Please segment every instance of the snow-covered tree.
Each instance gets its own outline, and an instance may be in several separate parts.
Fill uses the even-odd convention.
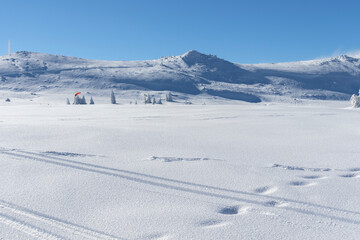
[[[85,97],[84,95],[81,99],[81,103],[79,104],[87,104],[86,101]]]
[[[152,98],[152,104],[156,104],[156,99],[154,98]]]
[[[358,96],[355,94],[353,94],[350,99],[351,106],[354,108],[359,108],[360,106],[360,96]]]
[[[90,99],[90,104],[92,104],[93,106],[94,102],[92,96]]]
[[[166,101],[169,102],[173,102],[172,93],[170,92],[169,91],[166,95]]]
[[[113,91],[111,91],[111,104],[116,104],[116,100],[115,95]]]
[[[162,101],[160,97],[159,100],[158,99],[157,104],[162,104]]]
[[[76,105],[83,104],[87,104],[86,101],[85,96],[81,97],[78,95],[74,97],[74,101],[73,104]]]
[[[136,99],[135,101],[135,105],[137,105],[138,104]]]
[[[74,97],[74,101],[73,104],[76,105],[81,104],[81,100],[79,96],[78,95]]]
[[[69,105],[70,105],[70,102],[68,97],[66,100],[66,104]]]

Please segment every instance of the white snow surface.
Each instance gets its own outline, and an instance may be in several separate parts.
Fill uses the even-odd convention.
[[[161,105],[113,105],[94,98],[96,105],[65,105],[65,98],[59,97],[63,104],[50,104],[44,96],[31,103],[26,101],[21,92],[11,103],[0,102],[0,182],[0,239],[72,239],[76,240],[89,239],[264,239],[358,239],[360,234],[360,168],[358,143],[360,135],[358,124],[359,110],[347,108],[349,103],[340,101],[306,101],[294,103],[257,103],[198,105],[165,104]]]
[[[360,58],[345,56],[301,62],[268,64],[238,64],[194,51],[190,51],[182,55],[142,61],[103,61],[29,52],[17,52],[11,56],[0,56],[0,240],[67,239],[205,239],[357,239],[360,234],[360,187],[360,165],[358,153],[359,130],[358,123],[359,110],[349,108],[349,102],[333,100],[348,100],[360,87]],[[71,99],[78,90],[89,101],[92,96],[96,105],[66,105],[66,98]],[[175,101],[155,105],[143,103],[144,95],[163,100],[170,90]],[[110,94],[113,89],[117,104],[110,104]]]

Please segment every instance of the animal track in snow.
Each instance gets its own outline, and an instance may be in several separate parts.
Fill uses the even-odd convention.
[[[230,207],[225,207],[220,209],[219,212],[219,213],[227,215],[233,215],[238,214],[239,208],[237,206],[234,206]]]
[[[291,181],[289,184],[293,186],[311,186],[316,184],[312,182],[300,181]]]
[[[260,187],[255,189],[254,192],[261,194],[270,194],[276,191],[277,191],[277,187],[265,186],[264,187]]]
[[[280,207],[288,205],[285,203],[280,202],[272,200],[273,201],[268,201],[264,203],[264,206],[271,207]]]
[[[352,168],[348,170],[352,172],[356,172],[360,171],[360,168]]]
[[[224,222],[220,220],[212,219],[210,220],[206,220],[199,223],[199,226],[206,228],[212,228],[225,226],[230,224],[230,222]]]
[[[149,159],[152,160],[158,160],[164,162],[169,162],[186,161],[203,161],[212,160],[209,158],[191,158],[175,157],[161,157],[153,156]]]
[[[309,175],[305,176],[302,176],[302,178],[307,179],[320,179],[327,178],[325,176],[317,175]]]
[[[170,239],[174,236],[168,234],[156,233],[153,234],[141,237],[140,239],[143,240],[165,240]]]
[[[218,213],[226,215],[233,215],[242,214],[247,212],[248,207],[244,207],[240,208],[237,206],[227,206],[229,207],[224,207],[219,209]]]
[[[351,173],[347,174],[339,175],[340,177],[347,178],[357,178],[360,176],[358,174],[354,173]]]
[[[273,164],[272,168],[280,168],[288,170],[292,170],[305,171],[320,172],[323,171],[328,172],[326,171],[330,171],[333,169],[327,168],[309,168],[305,167],[291,166],[284,165],[278,164]]]

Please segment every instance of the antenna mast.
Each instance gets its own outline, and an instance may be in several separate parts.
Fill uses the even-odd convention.
[[[12,41],[8,40],[8,53],[10,57],[11,55],[11,42]]]

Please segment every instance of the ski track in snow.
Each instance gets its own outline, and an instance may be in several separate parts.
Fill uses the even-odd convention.
[[[72,223],[27,209],[7,202],[0,199],[0,222],[21,231],[38,239],[74,239],[75,236],[76,239],[93,240],[99,239],[104,240],[118,240],[123,238],[116,237],[105,233]],[[47,230],[43,230],[45,225]],[[59,234],[54,234],[54,232],[59,232]]]
[[[51,151],[47,151],[42,153],[47,154],[58,156],[73,157],[93,157],[96,155],[84,154],[75,153],[67,152],[63,152]]]
[[[0,223],[4,224],[10,227],[20,231],[36,239],[53,240],[67,240],[67,238],[61,237],[53,234],[47,231],[35,226],[17,219],[11,216],[10,216],[0,213]]]
[[[124,239],[112,235],[83,226],[37,212],[2,200],[0,200],[0,222],[27,234],[37,239],[62,240],[70,239],[85,240],[119,240]],[[43,228],[46,226],[45,231]]]
[[[257,211],[247,211],[253,208],[275,208],[281,211],[289,211],[305,215],[315,216],[331,222],[338,221],[350,224],[360,224],[360,212],[353,211],[302,201],[281,197],[273,196],[269,195],[279,189],[275,186],[270,186],[260,187],[251,192],[212,186],[162,177],[136,172],[108,167],[67,159],[63,157],[54,156],[50,156],[46,154],[22,150],[10,149],[1,149],[0,153],[22,161],[34,161],[73,169],[79,171],[104,175],[117,178],[122,181],[143,185],[144,188],[149,185],[168,190],[225,200],[230,200],[237,204],[241,203],[241,207],[238,205],[220,207],[214,214],[219,214],[225,216],[234,216],[250,212],[254,213]],[[2,209],[8,209],[11,213],[10,217],[14,217],[20,215],[29,217],[45,223],[50,226],[49,231],[53,228],[60,229],[64,232],[75,232],[81,237],[85,239],[119,239],[119,238],[94,230],[77,225],[68,222],[19,207],[15,207],[9,203],[1,201]],[[202,221],[197,225],[207,228],[227,226],[230,222],[212,219]],[[317,182],[312,182],[299,180],[295,180],[288,183],[293,187],[312,186]],[[347,178],[352,178],[357,176],[358,167],[346,170],[351,173],[341,176]],[[306,171],[307,168],[276,165],[278,167],[289,170],[295,170]],[[322,177],[318,175],[310,175],[302,177],[309,180],[316,180]],[[146,239],[163,239],[170,238],[170,235],[165,234],[158,237]],[[325,171],[309,168],[309,171],[322,172],[328,172],[327,168]],[[12,225],[24,224],[19,221]],[[270,212],[266,211],[266,215],[274,215]]]

